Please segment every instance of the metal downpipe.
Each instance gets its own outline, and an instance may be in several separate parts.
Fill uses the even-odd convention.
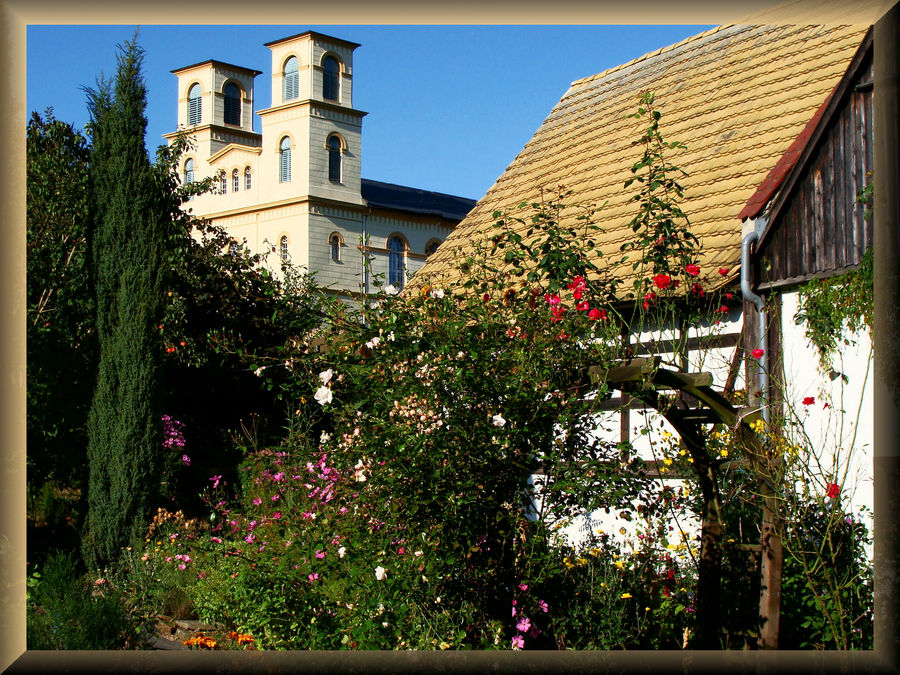
[[[768,427],[770,420],[767,391],[768,385],[768,363],[769,355],[766,347],[767,317],[765,310],[765,302],[763,298],[752,291],[750,277],[750,247],[759,240],[760,234],[755,230],[749,233],[743,238],[741,249],[741,263],[740,284],[743,297],[753,303],[756,308],[759,331],[757,346],[764,352],[759,360],[758,384],[759,384],[762,417]]]

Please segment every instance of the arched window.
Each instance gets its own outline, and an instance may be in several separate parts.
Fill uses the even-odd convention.
[[[389,284],[394,286],[399,289],[403,288],[405,280],[405,261],[406,245],[403,239],[398,236],[393,236],[388,240],[389,260]]]
[[[331,56],[327,56],[322,60],[323,76],[323,98],[327,100],[339,101],[339,86],[340,68],[338,60]]]
[[[227,179],[227,175],[223,172],[220,177],[220,184],[219,188],[220,190],[220,194],[227,194],[227,187],[228,183]]]
[[[427,244],[425,248],[425,254],[427,258],[437,251],[441,241],[437,239],[431,239]]]
[[[188,95],[188,124],[193,125],[200,124],[201,120],[201,89],[200,85],[195,83],[190,87]]]
[[[283,235],[280,240],[280,256],[283,262],[287,262],[289,253],[288,250],[288,239],[286,235]]]
[[[339,183],[341,180],[341,140],[336,136],[332,135],[328,140],[327,144],[329,161],[328,162],[328,177],[331,182]]]
[[[185,185],[192,183],[194,180],[194,160],[190,158],[186,160],[184,167],[184,181],[183,181]]]
[[[238,192],[240,187],[240,179],[238,170],[234,169],[232,173],[232,183],[233,187],[232,188],[233,192]]]
[[[340,262],[340,250],[342,242],[339,234],[334,233],[329,237],[329,242],[331,254],[331,260],[335,262]]]
[[[285,63],[283,75],[283,100],[286,101],[297,99],[299,96],[299,82],[298,59],[292,55]]]
[[[291,151],[290,147],[291,143],[289,137],[284,137],[280,144],[280,183],[291,182]]]
[[[224,123],[229,124],[240,125],[241,121],[241,96],[240,89],[233,83],[227,83],[224,88]]]
[[[252,174],[251,169],[248,165],[244,170],[245,182],[245,189],[250,191],[252,182]]]

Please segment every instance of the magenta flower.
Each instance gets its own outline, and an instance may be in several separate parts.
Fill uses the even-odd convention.
[[[220,475],[216,475],[209,478],[210,481],[213,481],[213,488],[217,488],[219,485],[220,481],[223,477]]]
[[[323,550],[317,550],[315,554],[316,558],[321,559],[325,558],[327,553]]]
[[[547,603],[543,600],[539,600],[538,602],[538,606],[544,613],[548,612],[549,607]]]
[[[252,499],[253,506],[254,505],[261,505],[262,501],[263,500],[259,497]]]
[[[308,576],[309,581],[312,582],[319,579],[319,577],[318,573],[310,573]]]
[[[518,586],[520,590],[525,591],[529,590],[528,589],[528,585],[524,583],[520,583]]]
[[[524,637],[521,635],[517,635],[512,638],[511,642],[513,650],[519,650],[524,648]]]
[[[531,623],[528,618],[523,616],[519,620],[516,625],[517,630],[522,632],[526,632],[531,628]]]
[[[191,460],[189,456],[185,454],[183,455],[182,456],[182,461],[185,465],[190,466],[191,462]]]

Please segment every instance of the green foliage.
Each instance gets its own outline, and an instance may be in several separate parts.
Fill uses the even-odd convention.
[[[799,289],[799,307],[794,317],[795,323],[804,324],[806,336],[819,352],[820,367],[826,372],[833,372],[833,360],[842,344],[850,344],[848,333],[858,333],[865,329],[871,337],[874,317],[874,282],[873,249],[869,247],[863,256],[858,267],[853,271],[823,280],[814,279]]]
[[[40,570],[34,569],[28,579],[26,632],[28,650],[56,650],[60,649],[105,650],[139,646],[138,631],[118,594],[107,589],[105,583],[97,584],[80,575],[72,555],[58,552],[50,556]]]
[[[814,501],[804,505],[799,515],[789,526],[783,577],[780,649],[872,649],[874,629],[873,618],[874,594],[873,569],[865,551],[865,545],[871,542],[867,528],[859,518],[843,512],[835,501],[829,504]]]
[[[162,313],[162,267],[166,225],[160,214],[161,195],[144,147],[146,93],[141,72],[142,53],[135,40],[120,47],[114,93],[106,83],[90,95],[92,122],[91,184],[94,220],[92,247],[97,298],[97,329],[100,346],[99,373],[87,425],[90,472],[87,521],[82,553],[94,568],[114,559],[148,516],[157,492],[161,473],[160,380],[161,352],[156,328]]]
[[[87,233],[87,168],[90,151],[84,136],[69,125],[55,119],[49,109],[43,117],[34,112],[27,128],[26,158],[27,362],[27,460],[29,489],[39,491],[43,481],[56,480],[81,486],[86,485],[87,471],[85,421],[91,398],[98,355],[94,322],[94,303],[88,266]]]

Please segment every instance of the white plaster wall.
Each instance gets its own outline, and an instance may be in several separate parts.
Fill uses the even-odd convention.
[[[809,444],[816,450],[811,457],[811,472],[824,474],[830,482],[840,484],[842,502],[856,512],[863,507],[870,510],[874,507],[873,486],[873,448],[874,432],[871,343],[867,334],[845,335],[850,344],[844,344],[834,362],[835,369],[848,377],[847,383],[840,377],[833,379],[820,368],[817,350],[806,338],[803,325],[795,325],[793,317],[798,308],[797,292],[783,294],[782,321],[787,405],[796,410]],[[811,492],[824,493],[824,485],[809,485]],[[814,397],[815,403],[806,407],[802,404],[804,397]]]

